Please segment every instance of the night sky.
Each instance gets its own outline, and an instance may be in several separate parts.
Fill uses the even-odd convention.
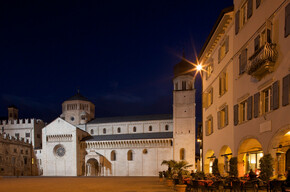
[[[232,0],[136,0],[132,1],[122,0],[84,1],[60,0],[56,1],[48,0],[22,1],[7,0],[9,1],[0,1],[0,65],[1,88],[0,95],[0,116],[7,116],[7,106],[12,104],[18,106],[20,118],[39,118],[49,122],[61,114],[61,103],[71,96],[77,93],[77,89],[94,103],[96,107],[96,117],[172,113],[172,90],[173,66],[180,61],[180,57],[184,49],[186,58],[195,61],[195,53],[199,52],[222,9],[232,5]],[[197,94],[197,109],[201,108],[201,82],[199,77],[196,82]],[[197,120],[201,122],[201,112],[197,111]]]

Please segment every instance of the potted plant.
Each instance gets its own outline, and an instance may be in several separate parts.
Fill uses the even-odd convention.
[[[161,171],[159,171],[159,181],[162,182],[163,182],[163,172]]]
[[[267,181],[267,183],[270,179],[271,176],[272,178],[273,172],[273,159],[271,155],[272,154],[267,154],[265,155],[261,158],[259,162],[260,162],[260,177],[263,181]]]
[[[186,170],[190,167],[192,167],[192,165],[187,163],[186,161],[180,161],[175,163],[173,169],[177,178],[178,184],[176,184],[176,191],[179,192],[185,192],[187,185],[183,184],[183,175],[187,175],[188,174],[188,170]]]
[[[237,177],[238,175],[237,162],[238,164],[237,159],[237,157],[232,157],[229,162],[230,164],[229,176],[233,177]]]
[[[173,181],[172,177],[173,173],[172,170],[174,166],[176,163],[176,161],[172,160],[162,160],[164,161],[160,164],[163,165],[167,165],[168,167],[168,171],[167,169],[165,176],[166,174],[166,182],[169,187],[172,187],[173,185]]]
[[[219,159],[215,158],[213,163],[212,170],[214,176],[220,176],[219,170],[218,167],[218,160]]]

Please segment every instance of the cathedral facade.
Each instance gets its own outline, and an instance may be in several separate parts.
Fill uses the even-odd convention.
[[[193,74],[180,72],[192,68],[183,57],[181,62],[176,65],[174,69],[174,89],[173,114],[120,117],[94,118],[95,114],[95,107],[93,103],[79,93],[68,99],[62,105],[62,114],[56,119],[42,129],[42,149],[36,150],[36,156],[38,160],[40,171],[44,176],[157,176],[159,171],[167,170],[167,167],[161,164],[163,160],[185,160],[194,166],[195,162],[195,92]]]

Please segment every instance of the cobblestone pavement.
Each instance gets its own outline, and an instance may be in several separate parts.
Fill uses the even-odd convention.
[[[165,184],[161,183],[157,177],[18,177],[20,178],[12,177],[4,177],[0,179],[0,192],[173,192],[173,189],[169,188]]]

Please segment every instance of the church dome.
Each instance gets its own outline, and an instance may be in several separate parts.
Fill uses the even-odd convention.
[[[184,56],[183,54],[182,60],[174,66],[174,77],[180,76],[183,75],[189,75],[193,76],[195,74],[190,70],[192,70],[194,66],[187,61]]]
[[[71,97],[66,100],[67,101],[79,100],[84,101],[89,101],[89,100],[78,92],[78,93]]]

